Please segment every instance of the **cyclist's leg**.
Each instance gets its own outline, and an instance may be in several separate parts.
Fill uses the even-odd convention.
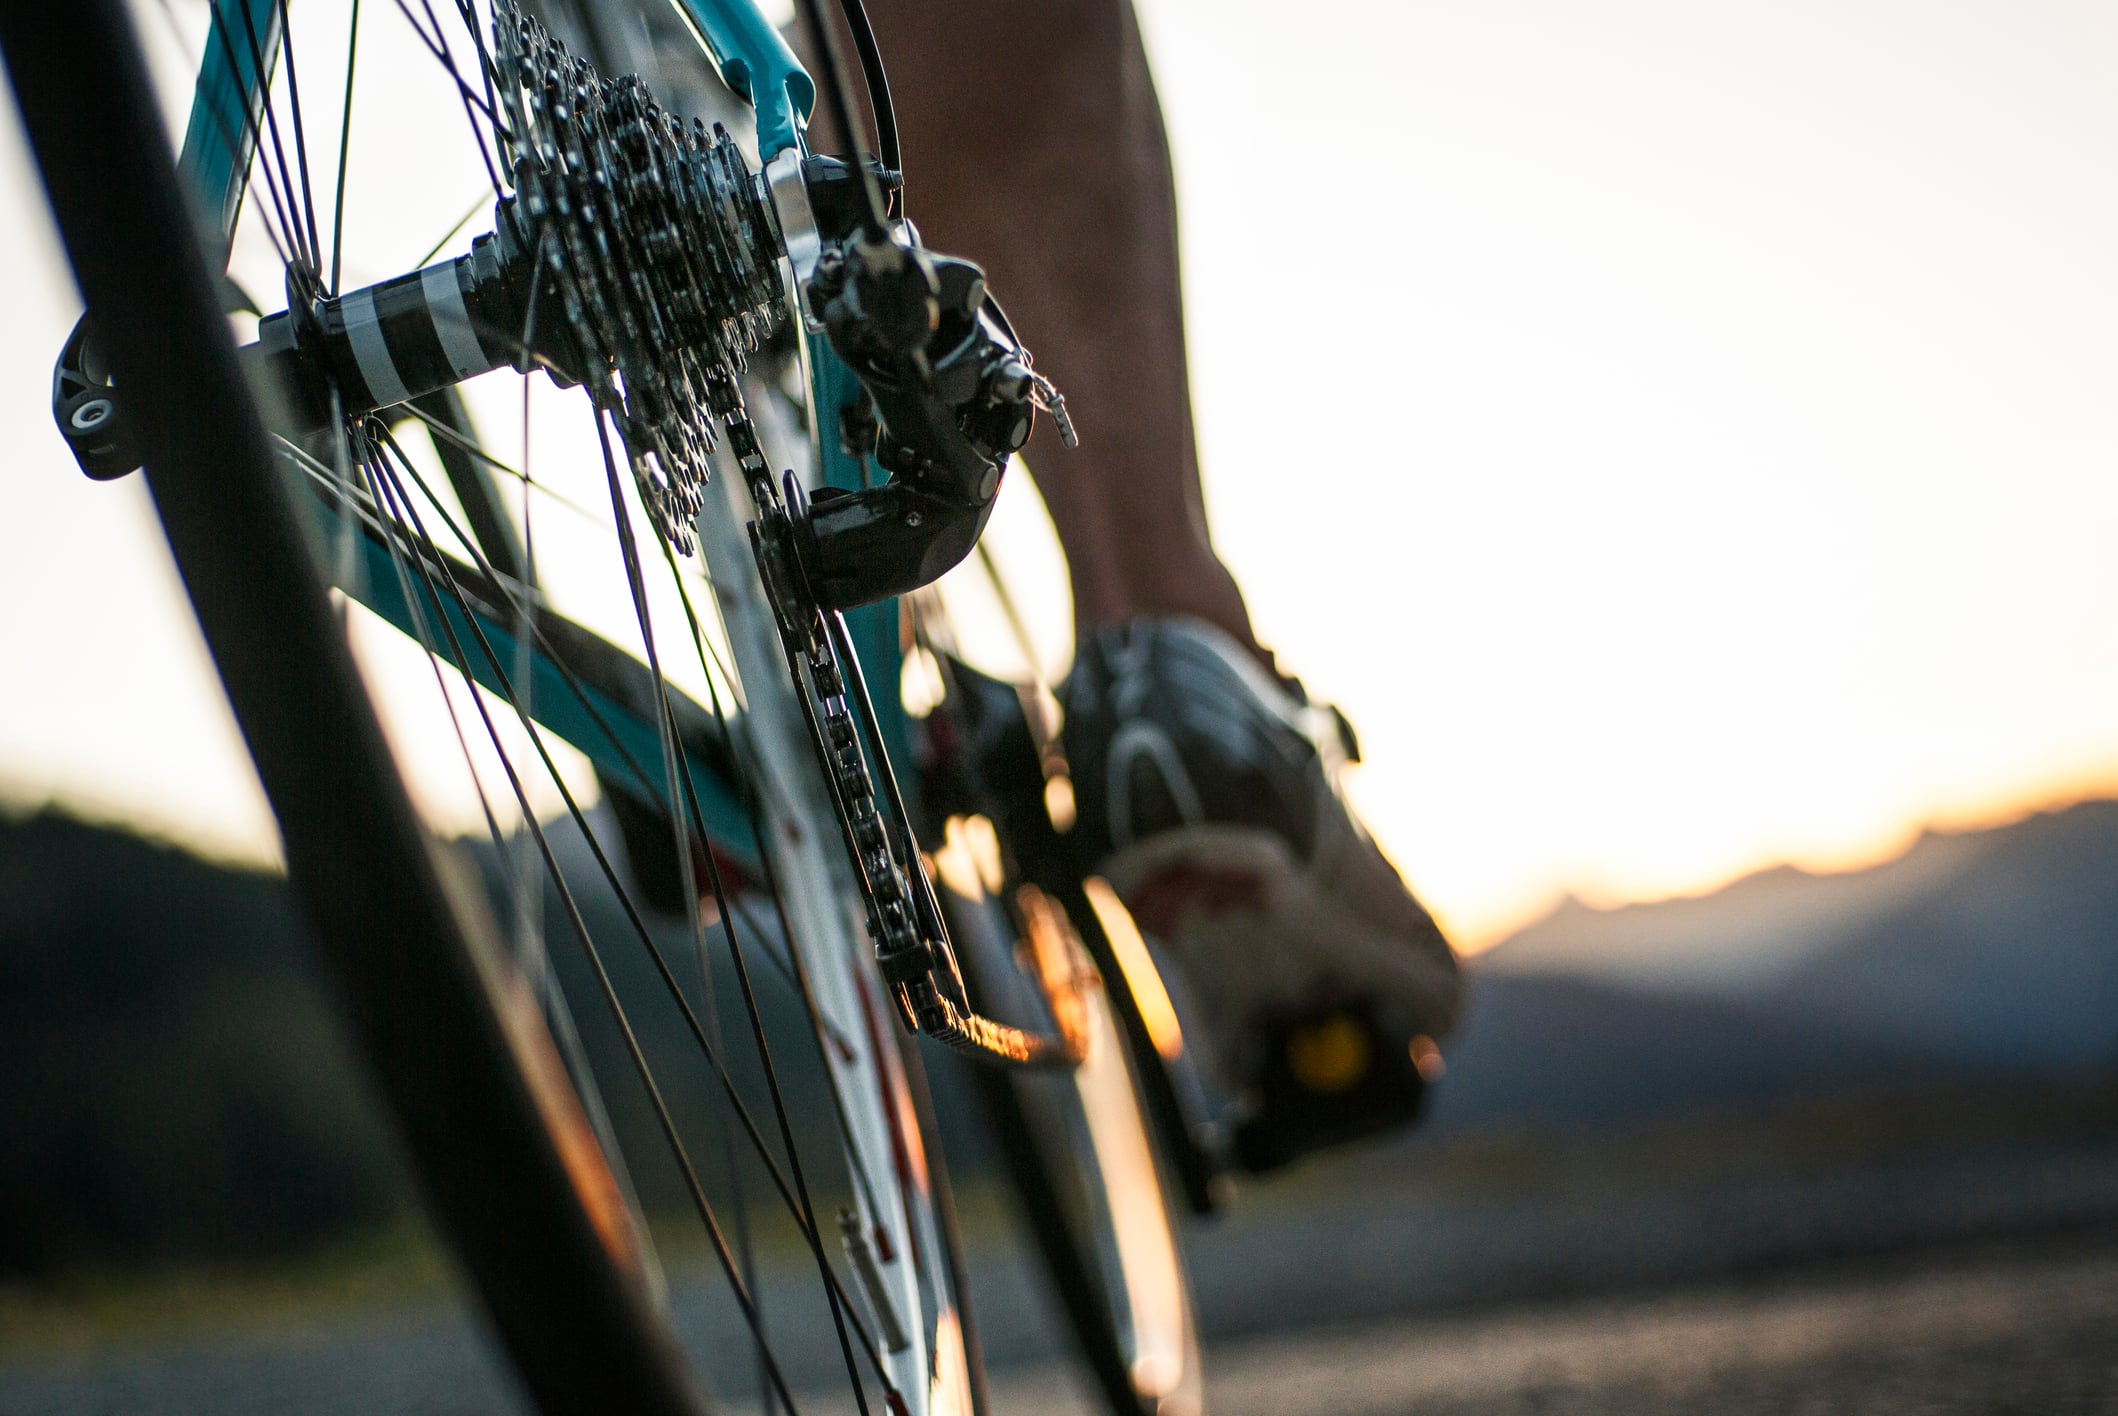
[[[891,59],[906,166],[921,175],[907,208],[927,239],[1006,272],[1011,314],[1063,390],[1083,437],[1079,452],[1030,459],[1071,565],[1078,635],[1075,665],[1066,685],[1066,745],[1082,821],[1072,840],[1181,965],[1226,1086],[1251,1098],[1240,1148],[1249,1164],[1268,1167],[1310,1148],[1409,1120],[1434,1048],[1459,1009],[1459,980],[1449,945],[1337,791],[1337,765],[1357,753],[1343,721],[1272,672],[1272,656],[1258,645],[1235,581],[1213,550],[1205,523],[1189,402],[1171,168],[1162,122],[1130,0],[1062,0],[1003,6],[982,0],[870,0],[883,52]],[[1368,1060],[1344,1076],[1305,1079],[1290,1059],[1331,1051],[1316,1042],[1361,1032],[1353,1052]]]
[[[1214,552],[1205,520],[1190,406],[1179,279],[1174,188],[1161,115],[1130,0],[1065,0],[1061,3],[995,4],[988,0],[875,0],[868,6],[890,69],[907,167],[918,174],[907,208],[929,243],[1004,271],[1009,313],[1063,392],[1082,436],[1079,450],[1061,455],[1050,427],[1041,427],[1029,460],[1068,557],[1078,624],[1084,628],[1142,617],[1203,619],[1262,657],[1236,582]]]

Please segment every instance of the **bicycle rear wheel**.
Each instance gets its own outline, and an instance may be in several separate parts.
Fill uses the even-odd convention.
[[[968,664],[941,593],[913,601],[913,638],[932,699],[923,691],[927,830],[940,900],[974,1007],[1086,1038],[1079,1065],[1063,1071],[972,1068],[969,1076],[1001,1154],[1018,1209],[1085,1365],[1112,1416],[1198,1416],[1205,1396],[1192,1297],[1141,1070],[1168,1060],[1135,1052],[1120,1013],[1123,995],[1139,984],[1100,964],[1110,953],[1090,892],[1100,892],[1103,910],[1123,917],[1123,906],[1098,882],[1081,882],[1066,865],[1047,804],[1046,750],[1037,743],[1030,706],[1038,696],[987,677]],[[989,559],[983,567],[996,600],[1014,603]],[[1018,624],[1023,661],[1034,664],[1035,652]]]
[[[782,684],[740,668],[776,662],[744,625],[764,613],[740,556],[712,584],[668,565],[659,600],[646,591],[647,520],[616,474],[601,413],[576,408],[575,446],[607,489],[604,625],[592,590],[545,578],[532,518],[494,490],[496,474],[546,508],[568,500],[544,475],[553,455],[527,435],[506,467],[446,402],[333,419],[316,436],[263,416],[231,340],[217,264],[200,252],[196,207],[173,170],[151,82],[120,0],[0,16],[0,47],[113,383],[103,391],[137,441],[171,547],[281,827],[289,871],[428,1198],[533,1397],[547,1411],[702,1411],[718,1400],[798,1410],[808,1388],[834,1382],[833,1409],[968,1413],[977,1381],[933,1166],[862,933]],[[294,34],[284,0],[226,0],[203,38],[205,72],[282,78],[219,134],[250,215],[234,235],[301,300],[335,298],[359,236],[356,212],[317,201],[325,155],[360,150],[319,72],[377,84],[375,22],[407,26],[480,165],[499,117],[479,14],[464,4],[451,31],[430,4],[353,7],[333,66],[303,69],[326,49],[322,23]],[[658,927],[594,808],[596,796],[629,797],[669,833],[683,923]],[[733,504],[706,507],[709,555],[729,552]],[[669,673],[672,643],[698,662],[689,693]],[[732,610],[725,640],[694,612],[698,603]],[[450,775],[424,761],[435,740],[457,759]],[[663,1198],[690,1214],[690,1239],[671,1229]],[[522,392],[523,425],[557,416]],[[380,163],[427,161],[400,143]],[[491,390],[471,389],[473,413],[490,412]]]
[[[1075,989],[1086,1015],[1087,1055],[1080,1067],[1056,1074],[975,1069],[972,1078],[1003,1157],[1022,1215],[1080,1353],[1113,1416],[1197,1416],[1204,1406],[1201,1367],[1191,1297],[1169,1197],[1161,1179],[1135,1073],[1102,977],[1058,902],[1027,885],[1015,884],[1011,899],[989,893],[961,856],[944,871],[943,898],[974,1000],[983,1008],[1019,1016],[1035,1014],[1038,993],[1026,984],[1019,958],[1050,951],[1089,981]]]

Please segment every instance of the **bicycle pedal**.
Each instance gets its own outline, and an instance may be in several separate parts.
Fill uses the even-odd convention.
[[[1253,1173],[1276,1170],[1308,1152],[1402,1129],[1419,1121],[1430,1084],[1441,1076],[1441,1056],[1433,1040],[1415,1029],[1402,1006],[1369,998],[1269,1013],[1263,1020],[1263,1060],[1248,1113],[1235,1129],[1234,1148],[1238,1163]]]

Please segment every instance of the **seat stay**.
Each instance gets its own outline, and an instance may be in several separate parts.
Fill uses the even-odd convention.
[[[211,18],[179,160],[180,179],[220,242],[214,260],[224,264],[242,205],[263,114],[266,79],[275,65],[282,39],[279,0],[211,0]]]

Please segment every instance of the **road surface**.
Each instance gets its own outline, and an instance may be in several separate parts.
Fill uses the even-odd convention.
[[[1507,1413],[1655,1416],[1665,1413],[1923,1413],[1939,1416],[2118,1412],[2118,1230],[2102,1229],[1782,1269],[1767,1276],[1611,1298],[1578,1298],[1219,1340],[1209,1350],[1211,1409],[1221,1416],[1278,1416],[1313,1411],[1345,1416],[1491,1416]],[[367,1319],[351,1328],[97,1358],[15,1360],[0,1370],[0,1416],[152,1416],[156,1413],[401,1412],[424,1416],[492,1416],[520,1411],[505,1375],[461,1314],[426,1312]],[[996,1408],[1005,1416],[1083,1416],[1091,1410],[1075,1380],[1036,1362],[995,1373]],[[839,1410],[839,1401],[805,1403],[805,1410]]]

